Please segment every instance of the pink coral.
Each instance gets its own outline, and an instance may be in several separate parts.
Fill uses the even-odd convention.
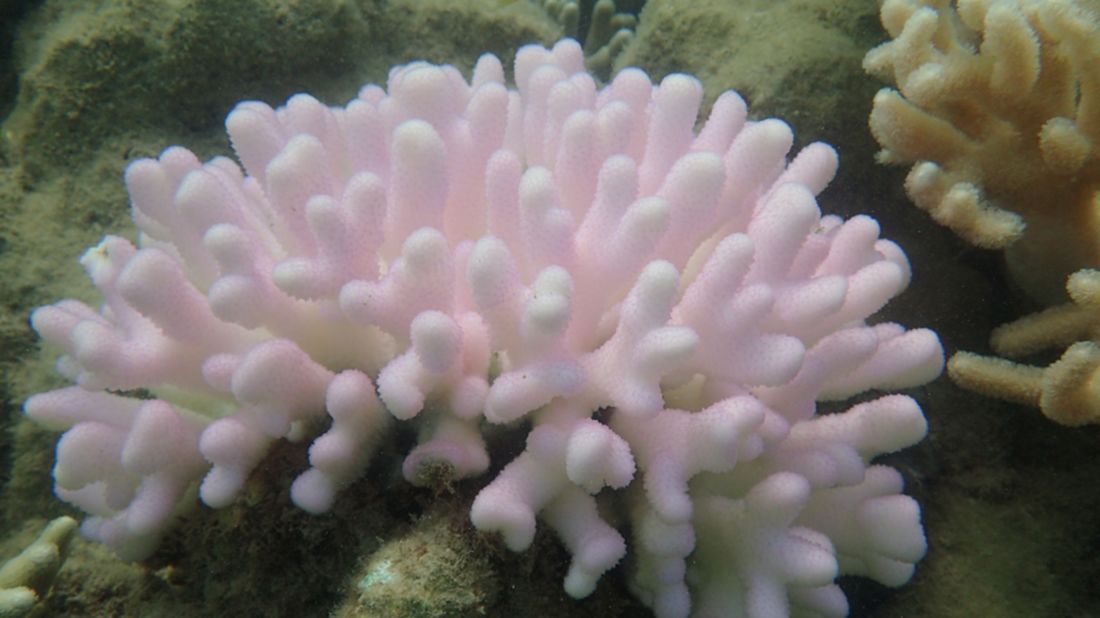
[[[828,614],[845,608],[833,577],[847,571],[900,585],[925,550],[918,509],[892,470],[867,466],[874,456],[915,443],[926,432],[922,412],[908,396],[887,396],[834,415],[817,417],[815,401],[926,383],[942,371],[942,349],[934,333],[863,321],[906,287],[910,274],[905,256],[868,217],[822,217],[815,200],[838,163],[831,147],[813,143],[788,162],[792,131],[779,120],[748,121],[741,97],[725,92],[696,134],[702,87],[691,76],[671,75],[656,86],[638,69],[626,69],[602,89],[584,70],[580,46],[565,40],[551,50],[530,46],[517,53],[513,91],[496,56],[482,56],[468,83],[454,67],[415,63],[392,70],[386,90],[368,85],[347,107],[331,108],[300,94],[278,109],[246,101],[226,121],[241,166],[223,157],[203,164],[181,147],[131,165],[126,176],[140,243],[110,236],[81,259],[106,301],[100,310],[66,300],[33,313],[37,332],[66,350],[58,368],[78,385],[30,398],[26,413],[43,424],[63,430],[55,472],[58,496],[90,513],[82,530],[132,560],[147,555],[196,490],[209,507],[229,505],[274,440],[311,440],[310,467],[293,483],[291,498],[310,513],[328,510],[339,491],[361,473],[396,420],[417,426],[420,439],[402,467],[408,481],[422,483],[426,465],[448,464],[457,478],[481,475],[489,465],[481,423],[530,422],[527,448],[478,494],[470,514],[478,529],[499,532],[514,551],[530,545],[539,518],[552,527],[575,556],[564,584],[570,596],[585,597],[626,552],[626,540],[600,516],[594,494],[630,485],[639,566],[634,588],[662,616],[686,616],[693,594],[709,612],[764,616],[798,605]],[[140,387],[155,397],[144,401],[120,393]],[[701,538],[707,542],[694,565],[685,562]],[[798,556],[786,544],[814,546],[815,553]],[[318,438],[314,428],[327,415],[332,421]]]

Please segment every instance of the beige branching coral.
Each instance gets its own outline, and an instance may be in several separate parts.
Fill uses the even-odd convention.
[[[884,163],[913,163],[905,185],[910,198],[940,223],[981,248],[1004,249],[1009,273],[1027,294],[1047,305],[1063,301],[1067,289],[1072,301],[995,329],[990,346],[1001,358],[962,352],[952,357],[947,370],[958,385],[987,395],[1040,408],[1051,420],[1071,426],[1100,421],[1100,272],[1086,269],[1100,267],[1100,70],[1100,20],[1074,0],[884,0],[880,20],[892,39],[870,51],[864,59],[865,70],[897,85],[877,93],[870,119],[871,130],[883,148],[879,156]],[[1067,349],[1061,359],[1045,368],[1008,361],[1057,347]]]
[[[884,149],[879,156],[886,163],[914,163],[905,185],[911,198],[937,220],[979,247],[1005,249],[1009,272],[1028,294],[1047,304],[1064,298],[1065,277],[1080,268],[1100,266],[1100,75],[1100,26],[1095,16],[1074,1],[1005,0],[886,0],[880,13],[883,25],[893,39],[870,51],[863,62],[866,70],[898,86],[878,92],[870,119],[871,130]]]
[[[1009,358],[1016,358],[1049,349],[1069,346],[1060,359],[1046,368],[1020,364],[1001,358],[984,356],[966,352],[957,353],[948,364],[949,375],[961,386],[988,395],[1040,408],[1047,417],[1061,424],[1072,426],[1100,422],[1100,290],[1100,270],[1082,270],[1071,276],[1066,287],[1073,302],[1030,315],[994,330],[991,343],[996,353]]]
[[[0,618],[17,618],[28,615],[49,591],[58,572],[68,553],[68,547],[78,526],[76,520],[66,515],[51,521],[35,541],[19,554],[0,566]]]

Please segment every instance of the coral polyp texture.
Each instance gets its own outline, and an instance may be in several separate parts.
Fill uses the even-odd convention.
[[[1068,426],[1100,422],[1100,395],[1091,384],[1100,362],[1096,346],[1096,268],[1100,266],[1100,79],[1095,67],[1100,60],[1100,19],[1081,2],[1028,0],[886,0],[881,9],[882,24],[894,39],[870,51],[863,62],[868,70],[897,84],[898,90],[885,89],[876,96],[869,126],[884,149],[880,156],[886,162],[915,162],[905,184],[911,198],[940,222],[979,247],[1004,249],[1009,275],[1034,300],[1058,306],[998,328],[990,343],[997,354],[1011,359],[1058,347],[1068,348],[1062,359],[1046,368],[965,352],[954,355],[947,371],[957,384],[987,395],[1040,408],[1047,417]]]
[[[1084,5],[1073,1],[1015,0],[886,0],[881,9],[882,24],[893,39],[867,53],[865,69],[897,85],[897,90],[885,89],[876,96],[869,126],[884,149],[880,158],[889,163],[914,163],[905,185],[914,202],[965,239],[981,247],[1004,249],[1011,277],[1033,298],[1047,304],[1064,300],[1066,277],[1075,270],[1100,266],[1100,80],[1094,67],[1100,60],[1100,22]]]
[[[1025,317],[995,329],[991,341],[992,349],[1004,358],[985,356],[968,352],[957,352],[948,363],[948,375],[961,386],[986,395],[1039,408],[1048,418],[1062,425],[1073,426],[1100,423],[1100,341],[1100,272],[1091,269],[1078,271],[1069,277],[1067,289],[1072,301]],[[1061,357],[1045,368],[1007,360],[1058,348],[1066,348]]]
[[[325,512],[395,430],[415,426],[418,444],[404,458],[403,474],[411,483],[424,483],[443,466],[456,478],[480,476],[490,465],[483,427],[518,422],[530,428],[524,450],[478,493],[469,513],[474,525],[519,552],[530,546],[539,522],[552,528],[573,556],[563,585],[570,596],[584,598],[627,551],[627,540],[600,514],[595,495],[621,501],[633,524],[633,590],[661,616],[845,614],[847,602],[833,579],[847,572],[899,586],[926,550],[917,503],[903,493],[900,473],[870,460],[920,441],[927,427],[916,401],[900,394],[865,397],[845,411],[820,415],[815,402],[923,384],[942,371],[942,349],[934,332],[864,321],[909,283],[908,260],[869,217],[821,216],[815,198],[835,173],[837,155],[826,144],[811,144],[788,161],[792,132],[779,120],[748,121],[744,101],[732,91],[720,96],[698,134],[694,130],[703,92],[695,78],[672,74],[655,86],[643,71],[627,68],[603,88],[585,71],[581,47],[568,39],[548,50],[534,45],[518,50],[511,90],[496,56],[482,56],[468,81],[454,67],[414,63],[391,70],[386,89],[369,84],[345,107],[331,108],[300,94],[276,110],[257,102],[240,103],[225,123],[240,165],[225,157],[202,163],[183,147],[131,164],[126,174],[139,243],[110,235],[81,259],[105,301],[99,311],[72,299],[35,310],[34,329],[66,351],[57,367],[77,384],[28,399],[25,412],[47,427],[62,429],[54,475],[58,497],[90,513],[81,530],[131,560],[149,555],[166,529],[198,499],[213,508],[229,505],[275,440],[309,441],[309,465],[292,484],[290,498],[307,512]]]

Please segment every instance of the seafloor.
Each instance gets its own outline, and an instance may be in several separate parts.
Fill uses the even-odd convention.
[[[276,104],[303,90],[335,105],[351,98],[362,83],[384,81],[389,66],[415,59],[449,62],[466,71],[483,51],[495,52],[507,61],[518,44],[557,40],[563,29],[528,0],[88,0],[0,1],[0,507],[0,561],[20,551],[48,519],[72,511],[52,496],[50,473],[55,435],[31,424],[20,413],[26,395],[62,384],[50,367],[57,350],[43,350],[27,323],[32,308],[64,297],[95,298],[76,257],[106,233],[134,236],[121,174],[128,161],[183,143],[205,158],[229,152],[221,122],[236,100],[257,99]],[[124,564],[100,546],[78,539],[39,615],[46,616],[646,616],[627,589],[624,564],[607,575],[591,598],[573,602],[560,588],[568,556],[551,534],[542,531],[530,551],[517,555],[473,531],[465,513],[484,479],[426,491],[405,485],[395,464],[379,463],[340,496],[332,513],[313,517],[290,505],[286,488],[305,462],[304,445],[276,447],[233,506],[217,511],[200,506],[146,564]],[[650,0],[633,41],[616,64],[642,66],[656,79],[676,70],[695,74],[705,83],[709,100],[732,87],[749,99],[754,116],[779,116],[792,124],[800,141],[828,140],[841,151],[841,173],[820,200],[825,212],[871,214],[910,255],[914,284],[879,317],[937,330],[947,350],[986,351],[989,330],[1032,309],[1004,281],[999,255],[968,247],[908,203],[901,187],[905,169],[878,166],[866,120],[878,83],[859,68],[865,50],[884,39],[874,0]],[[943,377],[914,393],[930,420],[929,438],[893,458],[921,506],[930,548],[913,581],[896,591],[855,579],[842,581],[856,617],[1100,617],[1100,428],[1067,429],[1046,421],[1038,412],[964,393]],[[494,460],[507,461],[524,435],[515,431],[494,438]]]

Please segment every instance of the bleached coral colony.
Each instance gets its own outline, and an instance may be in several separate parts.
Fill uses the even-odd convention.
[[[347,107],[331,108],[300,94],[278,109],[245,101],[230,114],[226,125],[240,164],[220,156],[204,164],[183,147],[131,164],[126,176],[139,243],[110,235],[81,259],[105,302],[98,310],[71,299],[37,309],[34,329],[66,352],[57,365],[76,385],[29,398],[26,413],[44,425],[62,430],[54,473],[58,496],[90,513],[81,530],[131,560],[149,555],[173,520],[198,498],[213,508],[229,505],[275,440],[310,441],[310,466],[292,483],[292,501],[309,512],[327,511],[341,489],[360,475],[398,420],[418,428],[418,444],[404,459],[404,476],[415,484],[443,463],[459,478],[480,475],[490,464],[481,429],[487,423],[529,423],[526,449],[480,492],[471,508],[472,523],[520,551],[531,543],[538,518],[554,530],[573,555],[564,589],[583,598],[626,552],[625,538],[601,517],[594,495],[603,493],[628,506],[634,533],[634,591],[661,616],[845,614],[847,600],[833,581],[841,573],[865,575],[892,586],[906,582],[926,548],[917,503],[903,493],[900,473],[870,460],[920,441],[927,427],[918,405],[904,394],[868,398],[842,412],[820,416],[815,402],[922,384],[940,374],[944,357],[935,333],[864,321],[906,287],[911,273],[905,256],[868,217],[822,216],[814,199],[835,173],[837,154],[825,144],[813,143],[788,162],[792,131],[779,120],[748,121],[744,101],[731,91],[720,95],[701,130],[694,130],[703,91],[697,79],[671,74],[655,86],[641,70],[625,69],[603,88],[585,70],[581,48],[567,39],[550,50],[530,45],[516,54],[513,91],[496,56],[482,56],[468,82],[454,67],[415,63],[392,69],[386,89],[370,84]]]

